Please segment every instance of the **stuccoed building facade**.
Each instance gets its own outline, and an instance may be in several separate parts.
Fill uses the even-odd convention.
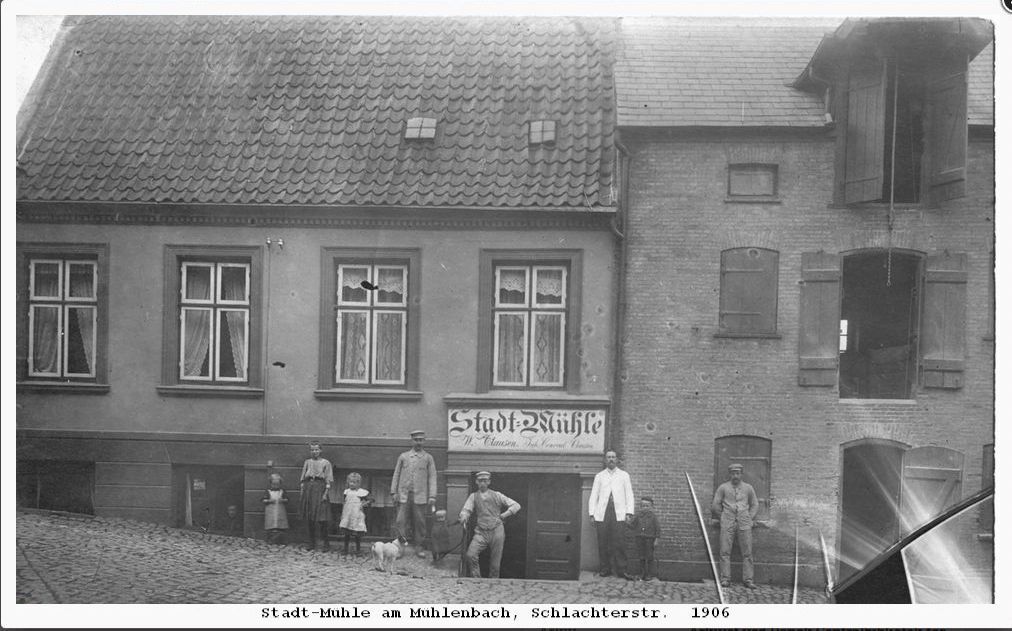
[[[629,178],[626,204],[619,402],[621,442],[635,485],[652,496],[669,536],[657,546],[662,576],[692,578],[711,575],[683,471],[691,474],[705,515],[715,487],[726,478],[729,462],[740,462],[761,503],[754,540],[758,582],[791,580],[796,526],[801,540],[802,581],[824,585],[819,533],[825,538],[833,574],[844,578],[901,535],[955,501],[993,483],[994,362],[993,257],[994,188],[991,25],[978,19],[804,21],[624,19],[623,52],[616,69],[619,134]],[[989,517],[980,516],[980,546],[988,546]]]
[[[389,538],[394,512],[389,490],[394,464],[414,428],[424,430],[438,469],[438,506],[457,514],[478,468],[494,471],[494,485],[525,506],[510,528],[504,576],[566,578],[597,562],[585,504],[610,427],[614,345],[616,179],[612,71],[618,21],[578,20],[91,16],[67,19],[19,118],[17,194],[18,284],[17,482],[19,504],[221,530],[228,504],[241,506],[245,536],[261,536],[267,462],[283,474],[295,511],[299,473],[310,439],[320,439],[341,487],[348,472],[359,471],[377,501],[367,516],[371,536]]]

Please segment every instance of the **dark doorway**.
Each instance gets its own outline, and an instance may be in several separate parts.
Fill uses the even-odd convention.
[[[19,507],[64,511],[87,514],[94,514],[93,496],[95,475],[94,463],[79,461],[45,460],[19,460],[16,464],[16,502]]]
[[[843,580],[854,574],[899,538],[899,510],[902,464],[904,448],[895,443],[883,442],[864,442],[844,449],[840,496],[841,526],[840,532],[838,580]]]
[[[897,251],[875,251],[850,254],[843,259],[843,271],[840,334],[840,398],[870,398],[899,399],[910,398],[916,374],[917,338],[919,315],[918,284],[920,276],[921,258],[913,254]]]
[[[189,465],[173,467],[173,483],[176,499],[176,525],[204,531],[240,536],[244,535],[244,473],[242,467],[224,466]],[[229,506],[236,506],[236,515],[229,514]]]
[[[505,543],[500,569],[500,578],[565,579],[577,579],[579,572],[580,538],[582,494],[579,476],[548,474],[493,474],[490,487],[521,503],[522,510],[504,523]],[[478,559],[484,577],[488,572],[488,551]]]

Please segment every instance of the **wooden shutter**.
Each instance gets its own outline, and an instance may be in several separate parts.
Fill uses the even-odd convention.
[[[840,255],[831,253],[815,252],[802,254],[802,274],[799,329],[799,365],[798,384],[804,386],[836,386],[839,357],[840,293]]]
[[[903,457],[900,500],[900,523],[901,535],[907,534],[939,514],[946,508],[960,500],[964,458],[962,453],[948,448],[936,446],[927,446],[908,450]]]
[[[777,287],[778,271],[778,252],[760,248],[738,248],[721,252],[721,287],[719,313],[719,332],[731,334],[772,334],[776,332]]]
[[[771,441],[762,437],[742,435],[719,437],[715,442],[715,470],[714,489],[728,479],[728,466],[732,463],[740,463],[743,467],[743,480],[754,487],[760,506],[756,519],[765,519],[769,516],[771,453]]]
[[[966,196],[967,122],[967,73],[964,65],[960,71],[950,73],[929,84],[927,89],[929,170],[928,175],[929,194],[935,202]]]
[[[848,93],[844,201],[848,204],[882,199],[884,169],[886,85],[885,61],[876,60],[852,67],[848,84]]]
[[[921,332],[921,365],[923,386],[927,388],[941,388],[955,389],[963,387],[963,375],[965,360],[965,341],[967,258],[965,253],[945,253],[927,257],[925,273],[924,308]]]

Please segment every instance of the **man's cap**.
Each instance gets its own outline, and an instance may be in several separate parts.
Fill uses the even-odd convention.
[[[410,437],[413,438],[424,438],[426,433],[422,430],[415,430],[410,433]]]
[[[486,471],[480,471],[476,473],[475,478],[476,480],[483,477],[490,478],[491,476],[490,472]]]
[[[651,503],[649,504],[653,504],[653,500],[652,497],[648,496],[642,496],[641,499],[641,501],[645,501]]]
[[[733,463],[728,466],[728,471],[743,471],[743,465],[737,463]]]

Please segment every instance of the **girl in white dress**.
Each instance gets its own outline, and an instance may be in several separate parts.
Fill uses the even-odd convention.
[[[344,489],[344,501],[339,525],[344,533],[344,555],[348,555],[350,539],[354,537],[356,548],[356,554],[361,554],[361,536],[367,531],[364,509],[370,505],[372,500],[367,489],[360,488],[362,480],[360,473],[353,472],[348,474],[347,479],[348,488]]]

